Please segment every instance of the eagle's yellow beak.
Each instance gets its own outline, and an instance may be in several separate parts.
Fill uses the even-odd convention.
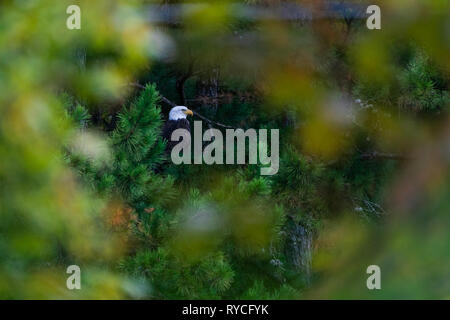
[[[183,112],[187,115],[189,115],[193,116],[193,111],[189,109],[188,109],[184,111]]]

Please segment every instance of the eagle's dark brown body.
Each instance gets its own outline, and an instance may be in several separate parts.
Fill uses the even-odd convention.
[[[165,124],[163,128],[163,138],[167,141],[166,152],[170,154],[171,150],[172,152],[173,147],[179,143],[179,141],[172,141],[171,138],[172,132],[176,130],[177,129],[186,129],[190,134],[190,124],[188,120],[186,119],[180,119],[178,120],[168,120]]]

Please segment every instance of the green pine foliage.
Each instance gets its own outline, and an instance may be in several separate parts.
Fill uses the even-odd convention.
[[[239,172],[233,177],[225,178],[220,185],[216,185],[214,189],[204,192],[194,189],[182,194],[183,204],[172,216],[172,220],[168,223],[169,228],[165,230],[166,237],[159,248],[153,250],[143,249],[134,256],[124,260],[121,264],[121,270],[138,277],[148,278],[153,285],[153,293],[155,297],[175,299],[184,298],[194,298],[213,299],[245,297],[247,290],[252,287],[255,279],[264,283],[275,293],[283,284],[286,277],[284,270],[270,262],[281,257],[282,227],[284,223],[284,210],[270,202],[270,184],[265,178],[246,180],[244,172]]]
[[[159,96],[155,86],[148,85],[131,105],[124,108],[118,116],[117,128],[109,135],[106,146],[109,160],[99,164],[83,152],[69,148],[67,155],[67,160],[77,171],[81,180],[102,196],[121,199],[128,207],[132,208],[134,213],[142,218],[142,223],[150,230],[154,229],[156,225],[164,224],[164,211],[162,207],[173,198],[173,179],[169,176],[164,177],[156,174],[155,170],[165,159],[164,151],[165,143],[160,137],[162,122],[158,105]],[[65,107],[74,123],[85,123],[89,118],[89,114],[84,107],[78,105],[74,107]],[[92,138],[84,130],[80,129],[81,138],[86,140],[87,146]],[[154,214],[150,220],[145,210],[153,207]],[[158,241],[159,237],[155,235],[152,241]]]
[[[120,266],[121,270],[135,277],[148,279],[152,285],[152,292],[151,297],[158,299],[220,299],[233,282],[234,274],[232,267],[227,262],[223,254],[219,252],[202,258],[201,260],[195,263],[188,263],[184,260],[171,254],[169,249],[159,248],[155,250],[144,249],[131,258],[123,261]]]
[[[444,110],[450,102],[450,97],[448,92],[445,87],[445,81],[442,76],[438,71],[436,67],[432,65],[429,58],[424,53],[417,53],[407,67],[407,69],[400,74],[400,79],[401,95],[399,98],[399,104],[404,109],[418,112],[422,111],[437,112]]]
[[[354,87],[353,92],[355,96],[363,100],[368,104],[382,105],[391,108],[395,110],[399,109],[411,113],[426,113],[430,114],[437,113],[448,110],[448,106],[450,101],[448,81],[426,54],[417,49],[410,49],[409,60],[405,66],[401,66],[397,71],[396,82],[377,83],[371,82],[369,78],[365,79],[358,79]]]
[[[257,99],[232,99],[221,104],[219,109],[198,108],[202,114],[219,122],[242,128],[280,128],[281,139],[279,172],[273,176],[260,176],[260,165],[205,165],[177,166],[168,161],[164,152],[165,144],[161,137],[163,118],[155,85],[147,85],[137,99],[118,113],[115,130],[107,134],[107,148],[110,155],[99,161],[67,145],[67,160],[77,171],[81,180],[102,197],[120,199],[132,210],[131,233],[139,240],[128,255],[122,259],[118,267],[122,273],[150,284],[146,298],[169,299],[285,299],[300,298],[311,280],[310,264],[314,249],[311,244],[321,231],[323,221],[335,218],[338,214],[349,213],[369,223],[376,223],[385,217],[382,200],[399,162],[394,159],[370,161],[361,158],[361,154],[377,147],[368,137],[370,130],[358,124],[352,130],[357,131],[357,139],[352,141],[353,147],[338,159],[332,161],[304,153],[299,145],[289,138],[296,128],[302,113],[274,110],[270,110]],[[357,78],[353,87],[354,97],[362,100],[360,114],[367,116],[378,111],[378,106],[383,105],[383,112],[391,113],[400,106],[409,112],[441,112],[448,103],[446,83],[424,55],[412,54],[399,73],[397,87],[366,82]],[[65,96],[67,113],[83,136],[93,129],[87,109]],[[222,84],[221,92],[252,92],[257,97],[256,90],[243,83],[228,78],[229,86]],[[151,78],[165,77],[160,83],[171,83],[160,64]],[[194,89],[192,80],[187,86],[187,91],[192,93]]]
[[[170,187],[172,183],[171,178],[165,179],[154,174],[155,170],[165,159],[164,153],[165,143],[160,137],[162,121],[157,103],[159,98],[155,86],[148,85],[136,101],[118,115],[117,127],[111,135],[111,143],[114,149],[114,163],[113,174],[116,179],[116,189],[137,212],[141,213],[150,205],[161,205],[171,197]]]

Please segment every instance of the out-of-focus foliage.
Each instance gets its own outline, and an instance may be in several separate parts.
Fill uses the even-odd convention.
[[[94,1],[76,1],[82,8],[82,30],[70,30],[66,29],[66,9],[74,1],[2,1],[0,12],[0,103],[2,116],[0,120],[0,220],[0,298],[121,298],[131,286],[114,273],[115,261],[121,255],[123,246],[117,237],[105,227],[101,214],[108,203],[78,183],[74,171],[67,166],[63,157],[63,147],[80,133],[66,118],[58,95],[61,90],[69,91],[78,98],[99,101],[119,97],[132,72],[146,63],[151,54],[147,43],[141,41],[151,35],[149,27],[131,4],[126,2]],[[82,291],[66,289],[66,267],[72,264],[80,265],[82,273]],[[104,139],[87,135],[79,142],[82,146],[91,145],[88,151],[93,158],[102,157],[107,150],[98,149]],[[77,105],[72,115],[80,122],[88,120],[87,112]],[[80,56],[84,50],[94,57],[85,61]],[[102,58],[101,63],[91,63],[96,56]]]
[[[449,298],[449,145],[449,2],[444,0],[410,1],[375,1],[382,9],[382,30],[367,30],[363,10],[373,1],[338,1],[362,6],[330,12],[329,1],[214,1],[201,3],[170,1],[75,1],[82,9],[82,30],[67,30],[65,10],[71,1],[2,1],[0,15],[0,189],[0,298],[206,298],[210,299],[385,298]],[[172,165],[165,152],[159,132],[170,108],[158,98],[159,93],[178,104],[184,104],[215,121],[238,128],[280,128],[280,170],[275,176],[260,177],[258,165]],[[71,264],[80,265],[83,277],[81,291],[67,290],[65,268]],[[373,264],[381,266],[382,290],[368,291],[366,267]],[[163,15],[152,26],[148,9],[168,4],[181,5],[177,15]],[[294,7],[305,11],[295,17]],[[153,83],[140,89],[138,83]]]

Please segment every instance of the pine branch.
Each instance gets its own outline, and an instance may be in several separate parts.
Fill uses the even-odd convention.
[[[139,111],[139,115],[136,120],[133,124],[131,128],[125,136],[119,141],[115,143],[114,144],[114,145],[118,145],[121,144],[129,139],[135,132],[138,127],[138,126],[142,120],[142,113],[145,111],[142,109],[140,110]],[[130,83],[130,85],[138,86],[140,88],[145,90],[147,86],[143,86],[137,83]],[[133,103],[137,104],[138,102],[138,100],[137,100]]]

